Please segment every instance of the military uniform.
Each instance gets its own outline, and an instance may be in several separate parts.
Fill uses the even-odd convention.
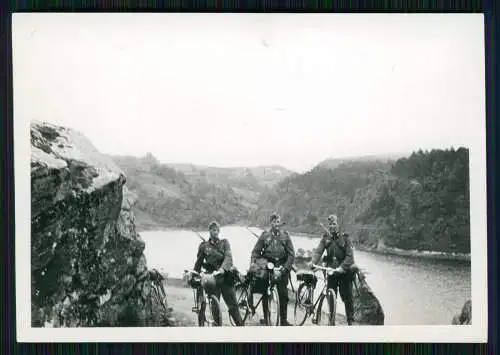
[[[352,324],[354,315],[353,300],[353,274],[349,269],[354,263],[354,255],[352,242],[349,236],[344,233],[338,232],[330,236],[325,233],[322,238],[318,246],[315,250],[312,260],[312,264],[317,264],[326,250],[326,255],[324,259],[328,267],[335,268],[339,268],[344,269],[345,273],[328,276],[328,287],[334,289],[337,295],[337,289],[345,305],[348,324]]]
[[[194,270],[200,272],[203,266],[208,273],[212,273],[219,269],[225,270],[222,281],[217,286],[216,296],[219,300],[221,294],[236,325],[242,326],[243,322],[237,306],[237,302],[234,289],[234,283],[232,275],[233,264],[231,248],[229,243],[226,239],[210,238],[209,240],[201,243],[198,248],[197,259],[195,263]]]
[[[290,271],[294,262],[295,254],[292,242],[288,232],[278,230],[274,232],[270,230],[262,233],[253,249],[251,257],[251,263],[255,264],[258,258],[262,258],[273,263],[277,266],[283,266],[283,271],[280,280],[278,281],[277,288],[280,304],[281,324],[287,324],[288,294],[287,285]],[[268,309],[264,308],[264,312],[266,313]]]

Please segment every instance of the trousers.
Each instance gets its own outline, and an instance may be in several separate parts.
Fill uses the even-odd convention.
[[[332,275],[328,277],[328,288],[333,289],[337,297],[340,292],[340,296],[345,306],[346,312],[347,321],[350,326],[354,320],[353,292],[353,280],[351,274],[346,274],[342,275]]]
[[[217,289],[215,295],[220,302],[221,294],[228,308],[229,313],[232,318],[237,326],[243,326],[243,322],[238,307],[234,287],[223,282]]]

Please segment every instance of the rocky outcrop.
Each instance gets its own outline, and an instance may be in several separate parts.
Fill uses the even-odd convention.
[[[31,219],[32,326],[139,326],[148,324],[147,309],[150,304],[152,280],[143,252],[145,245],[134,226],[134,217],[131,210],[136,197],[125,189],[126,178],[121,170],[110,160],[98,152],[84,136],[73,130],[40,122],[31,122]],[[166,312],[149,308],[150,313],[165,313],[164,325],[168,325]]]
[[[472,323],[472,305],[471,300],[467,300],[462,308],[462,309],[460,314],[453,317],[452,321],[452,325],[471,325]]]
[[[363,271],[358,271],[354,279],[353,295],[354,315],[354,319],[357,324],[368,325],[384,325],[385,316],[381,305],[379,301],[368,284]]]

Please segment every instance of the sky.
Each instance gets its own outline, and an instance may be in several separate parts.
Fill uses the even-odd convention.
[[[188,163],[213,166],[281,165],[297,172],[304,172],[325,159],[363,155],[409,152],[413,150],[467,146],[485,129],[484,31],[482,14],[109,14],[17,14],[13,20],[14,119],[45,121],[75,129],[85,134],[102,153],[142,156],[150,152],[163,163]]]

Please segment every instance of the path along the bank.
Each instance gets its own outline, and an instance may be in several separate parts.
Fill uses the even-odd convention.
[[[185,281],[178,279],[167,279],[165,282],[165,289],[169,306],[173,308],[172,317],[175,326],[197,326],[196,314],[192,312],[192,308],[194,305],[193,290],[185,285]],[[245,323],[246,326],[259,326],[259,320],[263,317],[261,305],[258,306],[260,308],[254,316],[247,319]],[[223,326],[231,326],[229,318],[228,309],[221,296],[221,307],[223,318]],[[290,298],[288,308],[288,321],[293,324],[294,300]],[[337,325],[347,325],[345,316],[338,314],[337,313],[336,320]],[[311,316],[305,322],[304,326],[309,326],[314,325],[311,321]]]

